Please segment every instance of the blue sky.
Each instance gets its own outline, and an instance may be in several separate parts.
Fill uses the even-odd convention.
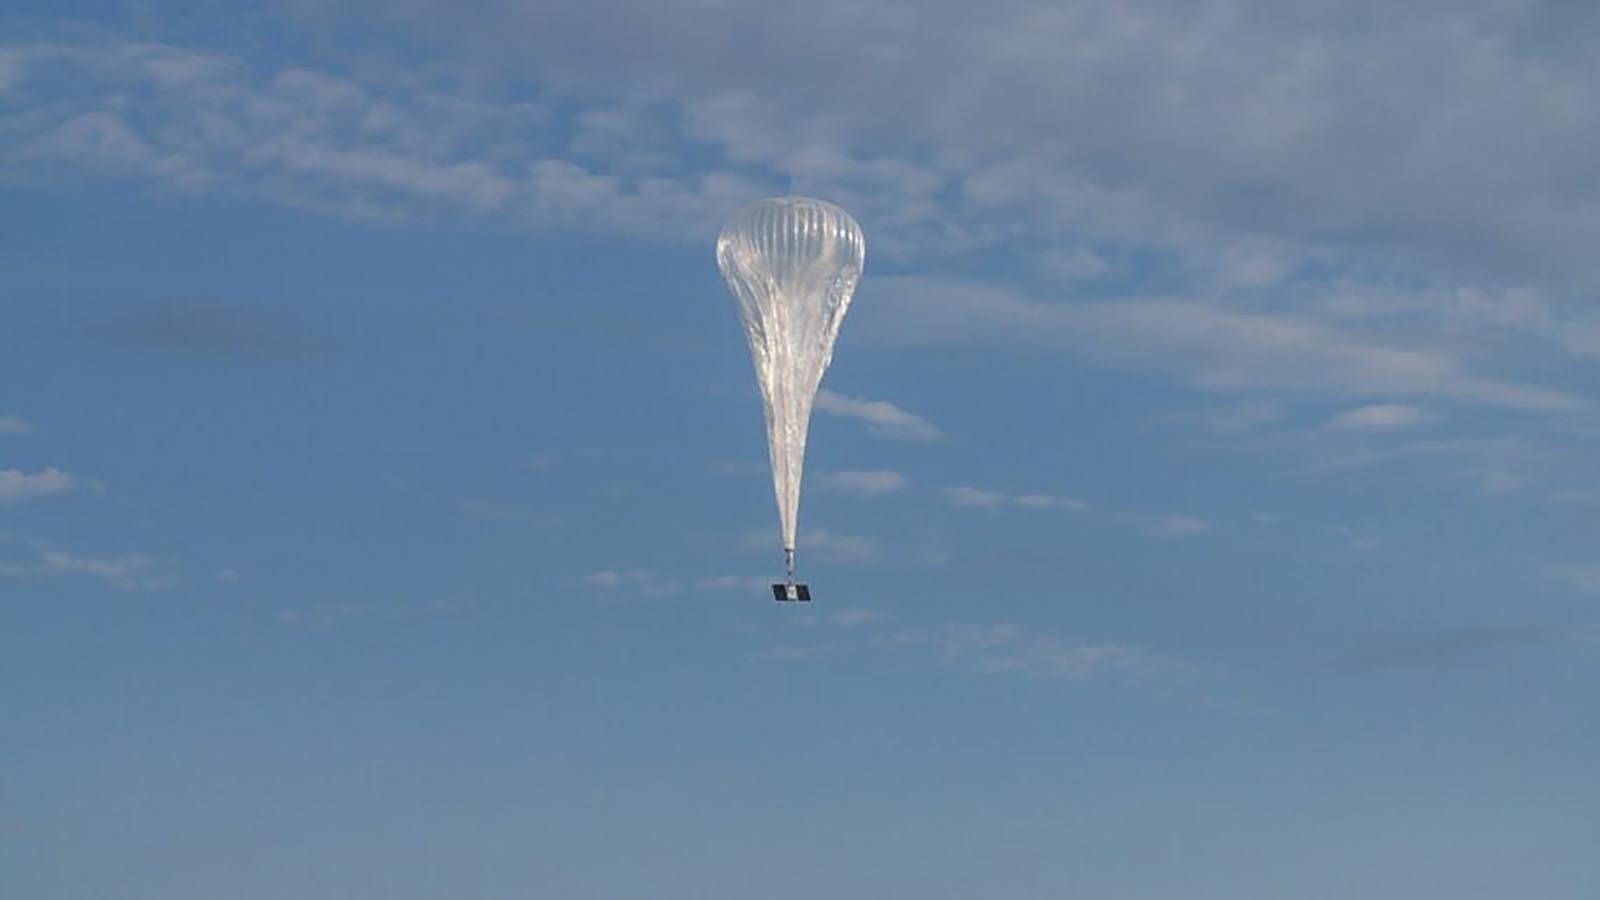
[[[1185,898],[1591,898],[1598,892],[1600,493],[1595,487],[1600,211],[1600,21],[1579,3],[1272,4],[810,3],[292,2],[277,4],[11,3],[0,20],[0,895],[31,898]],[[813,422],[799,540],[811,607],[773,605],[764,587],[782,568],[757,395],[737,317],[711,256],[716,228],[746,201],[787,192],[821,196],[852,210],[868,235],[868,263]]]

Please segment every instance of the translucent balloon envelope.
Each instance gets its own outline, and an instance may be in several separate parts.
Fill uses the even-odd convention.
[[[864,266],[865,240],[859,226],[849,214],[833,204],[809,198],[787,197],[760,201],[738,213],[723,229],[716,244],[719,268],[739,306],[763,400],[773,481],[789,575],[792,582],[803,461],[813,400],[832,355],[835,340]]]

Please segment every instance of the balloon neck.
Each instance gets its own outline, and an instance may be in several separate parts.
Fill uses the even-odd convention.
[[[784,550],[786,563],[786,570],[788,582],[793,585],[795,574],[795,549],[787,546]]]

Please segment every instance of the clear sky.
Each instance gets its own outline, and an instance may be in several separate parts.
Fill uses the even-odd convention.
[[[1134,3],[654,0],[209,3],[10,0],[0,14],[0,897],[33,900],[507,900],[514,898],[1074,898],[1078,900],[1589,900],[1600,895],[1600,392],[1600,177],[1600,6],[1551,2]],[[746,201],[787,192],[819,196],[852,210],[868,236],[867,267],[813,423],[799,538],[810,608],[770,602],[782,561],[749,354],[711,253],[717,227]]]

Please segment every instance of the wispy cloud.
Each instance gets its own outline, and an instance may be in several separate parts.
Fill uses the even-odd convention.
[[[1315,448],[1307,471],[1318,473],[1358,470],[1378,465],[1412,461],[1425,461],[1436,470],[1446,472],[1473,486],[1481,486],[1496,473],[1508,470],[1536,471],[1549,456],[1549,450],[1520,437],[1463,437],[1433,440],[1415,440],[1347,448]]]
[[[640,570],[620,571],[609,569],[594,571],[583,579],[584,583],[593,587],[606,588],[616,588],[627,582],[639,582],[647,580],[653,577],[652,573]]]
[[[1453,667],[1490,662],[1521,652],[1527,652],[1571,640],[1575,632],[1571,628],[1540,624],[1504,624],[1448,628],[1432,633],[1380,642],[1354,655],[1351,662],[1360,667],[1390,669]]]
[[[0,469],[0,504],[10,503],[68,492],[76,486],[77,482],[70,474],[54,468],[48,468],[34,473],[28,473],[14,469]]]
[[[926,420],[887,401],[862,399],[841,394],[828,390],[821,390],[816,397],[815,408],[823,413],[857,420],[866,423],[870,434],[885,439],[919,441],[931,441],[940,438],[942,432]]]
[[[1010,622],[941,624],[931,626],[892,628],[893,617],[879,609],[855,607],[824,614],[785,619],[790,628],[803,629],[807,636],[771,647],[755,655],[758,660],[799,661],[846,652],[917,652],[940,664],[985,676],[1010,675],[1074,681],[1116,672],[1149,672],[1172,665],[1135,647],[1121,643],[1076,641]]]
[[[954,505],[963,507],[984,508],[995,508],[1005,505],[1010,498],[1006,495],[998,492],[967,486],[952,486],[944,489],[943,493],[947,500]]]
[[[646,597],[665,597],[681,593],[682,585],[679,581],[661,576],[653,571],[640,569],[619,570],[613,569],[601,569],[586,576],[581,580],[585,585],[606,592],[627,592]]]
[[[1090,504],[1072,497],[1040,493],[1009,494],[968,486],[949,486],[942,491],[944,497],[951,504],[959,507],[992,509],[1010,505],[1032,509],[1064,509],[1076,512],[1085,512],[1092,508]]]
[[[1371,404],[1348,410],[1336,416],[1328,422],[1329,427],[1340,430],[1370,431],[1400,429],[1420,423],[1425,419],[1422,410],[1415,406],[1404,404]]]
[[[951,624],[938,629],[906,631],[882,635],[873,642],[884,647],[929,647],[947,663],[982,673],[1012,673],[1051,678],[1081,679],[1103,671],[1128,668],[1139,664],[1144,656],[1130,646],[1110,643],[1073,642],[1009,623]]]
[[[1034,509],[1064,509],[1076,512],[1085,512],[1092,508],[1088,503],[1071,497],[1049,494],[1029,493],[1012,496],[1011,500],[1017,506]]]
[[[1223,392],[1278,391],[1353,397],[1376,395],[1443,398],[1494,407],[1538,411],[1571,411],[1587,405],[1573,394],[1473,374],[1463,357],[1443,346],[1388,342],[1303,315],[1249,312],[1210,302],[1133,298],[1115,301],[1041,302],[997,286],[908,277],[879,279],[874,331],[879,340],[922,343],[987,342],[1064,351],[1113,365],[1167,373],[1198,389]]]
[[[1563,41],[1503,40],[1556,27],[1552,15],[1480,0],[1452,4],[1454,28],[1438,29],[1427,15],[1375,26],[1365,17],[1223,15],[1192,5],[1059,7],[1024,2],[982,8],[943,0],[907,10],[819,0],[806,20],[777,23],[757,5],[556,4],[504,0],[467,17],[442,0],[393,3],[298,0],[289,6],[321,16],[373,16],[414,29],[402,78],[253,65],[243,58],[81,30],[69,38],[12,39],[1,53],[0,85],[26,101],[26,132],[5,135],[11,178],[79,168],[159,180],[183,191],[224,191],[373,219],[445,210],[486,219],[704,236],[722,212],[756,193],[785,188],[840,197],[874,221],[885,253],[1021,244],[1068,277],[1096,277],[1131,246],[1177,256],[1185,271],[1243,291],[1286,283],[1315,263],[1404,264],[1491,273],[1508,282],[1549,270],[1593,280],[1590,252],[1600,223],[1592,191],[1558,174],[1583,170],[1594,145],[1593,75]],[[1457,301],[1464,307],[1536,307],[1509,290]],[[430,80],[426,72],[470,69],[476,84]],[[511,84],[543,87],[514,101],[492,88]],[[1234,53],[1193,53],[1196,36]],[[873,77],[838,80],[866,64]],[[936,112],[913,99],[940,95]]]
[[[416,77],[374,85],[352,76],[291,66],[261,69],[233,55],[129,39],[103,31],[78,30],[71,38],[6,44],[7,80],[22,109],[0,124],[0,153],[10,181],[58,180],[65,174],[159,182],[180,193],[234,195],[360,220],[395,221],[442,214],[525,227],[555,227],[673,236],[710,233],[725,211],[771,190],[743,175],[717,170],[662,171],[659,156],[636,153],[637,143],[596,139],[616,132],[616,122],[590,115],[552,123],[552,103],[484,97],[454,84],[422,84]],[[193,331],[154,323],[151,339],[191,345]],[[220,335],[203,321],[199,341],[209,344]],[[223,321],[222,339],[240,337]]]
[[[807,553],[825,561],[840,562],[863,562],[877,558],[879,551],[877,542],[867,536],[843,534],[823,529],[819,529],[800,535],[801,553]]]
[[[279,610],[277,614],[277,621],[286,626],[322,629],[332,628],[353,620],[371,617],[378,612],[371,604],[354,601],[338,601],[314,604],[303,608],[287,608]]]
[[[0,416],[0,435],[10,434],[15,435],[31,434],[34,430],[33,425],[27,421],[17,417],[7,416]]]
[[[54,550],[44,551],[37,564],[21,565],[12,564],[0,573],[17,576],[64,577],[87,577],[97,579],[113,589],[128,591],[157,592],[170,590],[178,584],[176,576],[162,570],[156,561],[142,554],[127,554],[115,557],[87,557]]]
[[[218,303],[164,303],[132,310],[108,321],[87,326],[83,330],[92,337],[115,346],[157,353],[207,357],[271,361],[301,358],[312,350],[312,341],[277,321],[270,320],[257,313]]]
[[[773,581],[771,577],[756,576],[721,575],[703,578],[696,582],[697,589],[712,591],[739,591],[765,595]]]
[[[1600,225],[1593,186],[1561,174],[1584,171],[1594,148],[1596,86],[1584,54],[1549,34],[1583,32],[1590,22],[1561,8],[1469,0],[1448,4],[1452,27],[1440,29],[1434,16],[1247,15],[1202,4],[888,3],[816,0],[805,19],[775,21],[762,4],[547,3],[507,0],[466,18],[446,0],[341,3],[301,0],[295,7],[355,17],[378,15],[505,79],[574,83],[673,105],[685,137],[795,189],[846,196],[892,227],[879,244],[933,247],[1032,240],[1054,248],[1142,243],[1175,252],[1226,285],[1275,285],[1334,254],[1379,262],[1401,260],[1511,276],[1544,269],[1594,278],[1589,257]],[[586,143],[649,153],[657,142],[614,138],[650,133],[625,102],[585,130]],[[936,110],[914,101],[917,96],[940,96]],[[1196,52],[1196,41],[1230,52]]]
[[[470,44],[516,39],[543,52],[498,55],[506,81],[545,87],[517,100],[477,83],[266,66],[223,53],[141,41],[94,29],[6,44],[4,80],[20,109],[0,129],[0,157],[12,182],[90,175],[151,180],[185,193],[223,193],[363,219],[394,220],[448,213],[487,223],[702,239],[739,203],[779,188],[817,191],[845,202],[871,220],[884,252],[933,254],[1018,242],[1066,277],[1098,277],[1131,249],[1173,252],[1190,278],[1235,294],[1290,284],[1289,300],[1264,309],[1214,300],[1135,297],[1113,302],[1063,302],[927,278],[876,278],[863,313],[886,340],[995,341],[1057,349],[1120,366],[1165,374],[1204,390],[1314,392],[1354,399],[1433,398],[1516,410],[1573,410],[1586,404],[1574,394],[1493,375],[1457,339],[1473,329],[1518,329],[1581,353],[1594,323],[1562,316],[1536,289],[1518,287],[1391,288],[1399,279],[1352,282],[1346,261],[1388,271],[1403,252],[1413,266],[1444,262],[1443,282],[1480,274],[1486,265],[1529,277],[1556,267],[1592,279],[1588,250],[1600,228],[1599,206],[1537,173],[1568,171],[1585,157],[1593,122],[1567,114],[1595,91],[1587,74],[1560,55],[1509,58],[1502,42],[1470,39],[1491,17],[1476,5],[1460,35],[1406,32],[1414,46],[1448,45],[1451,72],[1477,91],[1445,90],[1432,79],[1399,99],[1389,89],[1418,55],[1345,29],[1317,35],[1324,52],[1389,66],[1396,77],[1354,82],[1282,57],[1281,22],[1235,21],[1224,37],[1259,49],[1242,67],[1168,56],[1196,24],[1180,11],[1039,14],[1025,4],[984,16],[981,42],[959,40],[973,13],[949,4],[931,28],[875,18],[861,39],[885,29],[904,45],[930,48],[901,60],[949,59],[948,64],[854,86],[844,102],[814,103],[839,92],[807,88],[831,66],[792,66],[782,79],[740,72],[732,91],[725,56],[644,5],[619,20],[649,41],[567,40],[618,26],[572,9],[527,16],[508,4],[495,27],[460,36]],[[858,59],[836,29],[785,31],[781,42],[755,13],[722,11],[720,22],[782,59]],[[939,429],[892,404],[824,392],[817,409],[858,418],[883,437],[931,441]],[[263,346],[234,322],[176,317],[141,325],[147,338],[173,346]],[[1112,84],[1141,98],[1118,107],[1159,111],[1105,128],[1103,91],[1052,91],[1048,112],[1017,105],[1018,84]],[[962,102],[928,118],[896,92],[905,84],[959,84]],[[988,138],[1042,121],[1094,123],[1094,147],[1062,136],[1084,130],[1033,128],[1029,140],[999,149]],[[391,14],[433,32],[449,18],[430,0]],[[1373,135],[1407,165],[1373,180]],[[1100,78],[1110,45],[1145,78]],[[1512,166],[1486,151],[1510,135],[1530,165]],[[1569,102],[1534,104],[1519,77],[1533,78]],[[583,72],[583,103],[561,94],[559,71]],[[1178,110],[1162,99],[1174,90],[1208,101]],[[859,15],[845,0],[822,2],[844,21]],[[1258,72],[1300,71],[1292,90]],[[1417,121],[1429,122],[1437,141],[1416,145]],[[1175,36],[1128,44],[1130,34]],[[633,84],[671,85],[642,96]],[[946,147],[935,161],[920,148]]]
[[[829,562],[846,563],[866,562],[878,558],[880,551],[878,540],[865,535],[843,533],[824,528],[807,529],[802,527],[797,538],[798,544],[797,552],[801,560],[813,558]],[[768,551],[777,546],[777,536],[774,530],[764,529],[755,529],[745,533],[740,541],[743,548]]]
[[[1152,537],[1167,539],[1185,538],[1207,533],[1215,527],[1211,522],[1183,515],[1168,514],[1145,522],[1141,528],[1144,533]]]
[[[901,473],[891,470],[843,470],[827,473],[823,473],[820,477],[823,483],[842,491],[866,497],[874,497],[902,490],[910,483]]]
[[[829,623],[841,627],[852,628],[884,622],[889,617],[884,613],[878,610],[862,608],[851,608],[834,612],[828,616]]]

